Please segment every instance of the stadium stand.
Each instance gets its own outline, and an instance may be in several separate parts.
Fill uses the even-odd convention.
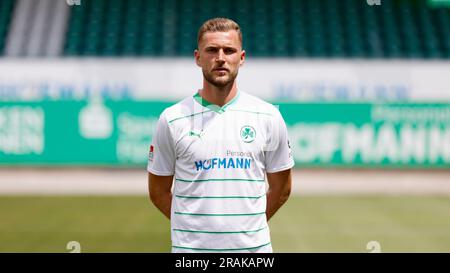
[[[112,57],[127,56],[191,56],[196,44],[196,32],[200,24],[208,18],[220,16],[235,19],[244,30],[244,45],[250,56],[261,57],[351,58],[406,58],[423,59],[450,58],[450,8],[430,5],[430,0],[384,0],[381,5],[368,8],[366,0],[321,0],[249,0],[245,1],[233,0],[219,0],[215,1],[203,0],[103,0],[81,1],[82,5],[74,5],[69,8],[60,6],[63,1],[51,0],[34,1],[24,0],[3,0],[0,4],[0,46],[5,56],[108,56]],[[46,14],[57,2],[59,6],[56,19]],[[53,34],[42,33],[48,25],[60,26]],[[11,35],[18,26],[14,20],[22,15],[22,21],[17,32],[23,36]],[[14,14],[14,6],[22,5],[21,14]],[[49,40],[54,44],[38,47]],[[33,11],[26,15],[26,10]]]
[[[71,56],[85,55],[116,56],[190,56],[195,47],[196,30],[205,19],[217,16],[230,17],[239,22],[244,31],[244,43],[250,55],[265,57],[311,57],[326,58],[330,57],[345,58],[450,58],[450,10],[444,7],[436,8],[428,7],[426,0],[416,1],[383,1],[381,5],[368,9],[366,1],[356,0],[334,1],[299,0],[240,1],[236,0],[216,1],[202,0],[198,1],[178,0],[161,1],[153,0],[133,0],[129,1],[115,0],[107,1],[100,0],[87,2],[83,5],[73,7],[65,47],[65,54]]]
[[[0,18],[5,18],[5,23],[7,20],[8,28],[8,33],[1,37],[6,37],[4,51],[4,55],[11,57],[27,56],[31,57],[48,56],[62,56],[69,8],[65,1],[53,0],[42,0],[38,1],[24,0],[11,1],[9,0],[1,3],[7,7],[5,16]],[[10,9],[14,4],[14,10]]]
[[[3,0],[5,1],[0,1],[0,50],[4,51],[3,50],[4,46],[6,37],[8,30],[10,19],[12,12],[14,1],[15,0]]]

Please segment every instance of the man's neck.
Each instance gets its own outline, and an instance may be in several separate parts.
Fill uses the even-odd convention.
[[[219,88],[210,84],[206,82],[204,82],[202,91],[201,89],[200,92],[200,96],[207,101],[213,104],[217,105],[221,107],[226,104],[230,101],[236,96],[237,92],[237,87],[236,82],[233,82],[233,84],[229,86],[227,86],[223,88]]]

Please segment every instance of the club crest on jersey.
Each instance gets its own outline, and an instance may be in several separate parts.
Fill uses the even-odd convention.
[[[149,153],[148,158],[150,161],[153,161],[154,150],[154,146],[152,144],[149,149]]]
[[[241,138],[244,142],[249,143],[253,142],[256,138],[256,133],[255,129],[252,126],[246,125],[241,128],[240,133]]]

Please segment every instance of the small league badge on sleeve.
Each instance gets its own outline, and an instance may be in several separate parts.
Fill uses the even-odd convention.
[[[152,144],[149,149],[149,153],[148,158],[150,161],[153,161],[154,150],[154,146]]]

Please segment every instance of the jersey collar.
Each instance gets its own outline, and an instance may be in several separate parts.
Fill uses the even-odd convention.
[[[202,98],[200,94],[199,95],[199,91],[193,96],[195,101],[196,101],[201,105],[217,113],[221,114],[225,112],[225,111],[228,107],[236,102],[240,94],[240,91],[238,90],[235,96],[227,103],[221,107],[206,100],[207,99]]]

